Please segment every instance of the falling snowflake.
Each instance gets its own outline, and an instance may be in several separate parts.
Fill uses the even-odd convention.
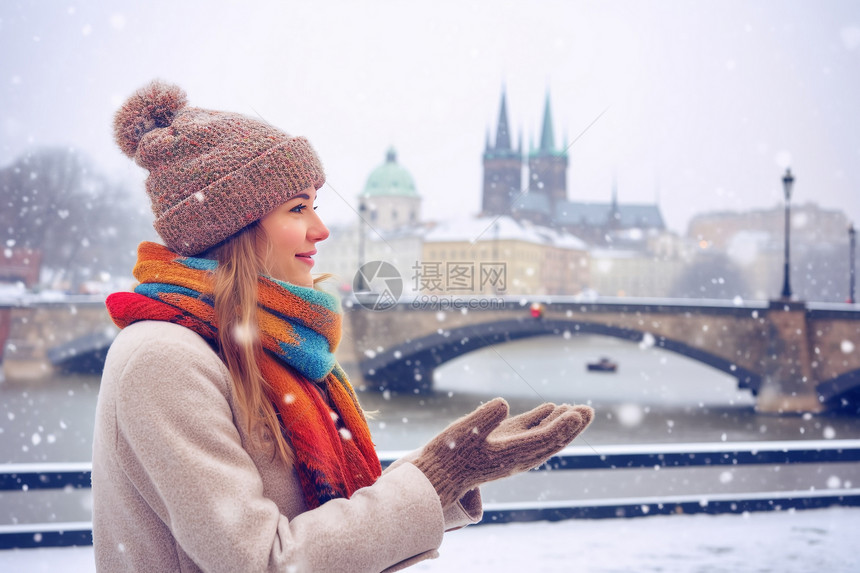
[[[637,426],[642,422],[644,415],[642,408],[636,404],[629,403],[619,406],[616,413],[619,421],[624,427],[633,427]]]
[[[655,337],[649,332],[644,333],[641,341],[639,344],[639,348],[644,350],[645,349],[650,348],[654,346],[656,342]]]
[[[256,337],[256,328],[254,328],[248,323],[241,323],[234,326],[232,333],[236,343],[242,345],[252,343]]]

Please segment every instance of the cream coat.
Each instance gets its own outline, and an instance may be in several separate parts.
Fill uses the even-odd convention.
[[[443,513],[438,495],[423,473],[406,460],[391,466],[374,485],[357,491],[349,500],[333,500],[309,512],[305,506],[295,470],[273,458],[266,436],[251,434],[238,416],[228,370],[202,337],[181,326],[163,322],[145,321],[129,326],[120,333],[108,353],[98,401],[93,454],[93,533],[97,569],[102,572],[327,572],[374,572],[398,569],[435,555],[445,531],[476,522],[481,518],[480,495],[476,489]]]

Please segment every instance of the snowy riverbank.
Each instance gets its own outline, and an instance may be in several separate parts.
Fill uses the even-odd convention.
[[[574,520],[553,523],[543,522],[470,527],[447,535],[438,559],[422,563],[409,571],[422,572],[512,573],[517,572],[564,573],[578,571],[583,573],[672,572],[734,573],[739,572],[786,572],[799,573],[825,571],[836,573],[856,571],[856,525],[860,519],[860,508],[832,508],[823,510],[757,513],[744,515],[661,516],[636,519]],[[0,551],[0,571],[91,573],[95,571],[91,547]]]

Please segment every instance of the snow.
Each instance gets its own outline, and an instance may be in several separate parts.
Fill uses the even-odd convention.
[[[553,573],[576,571],[591,573],[660,571],[665,572],[706,571],[710,573],[758,571],[825,571],[838,573],[856,570],[856,525],[860,519],[860,508],[833,508],[821,510],[774,512],[731,515],[655,516],[633,519],[577,520],[474,526],[446,534],[438,559],[422,562],[407,571],[436,572],[500,573],[530,571]],[[95,571],[92,547],[0,551],[0,571],[91,573]]]
[[[446,536],[438,560],[419,564],[413,571],[519,572],[524,571],[559,572],[580,571],[588,573],[642,571],[702,571],[715,572],[768,571],[853,571],[856,564],[853,529],[860,515],[860,509],[837,508],[825,510],[737,515],[654,516],[640,519],[576,520],[472,527]]]
[[[515,240],[538,244],[550,244],[563,248],[575,250],[587,250],[587,245],[582,240],[571,234],[524,222],[519,222],[508,216],[492,217],[464,218],[439,222],[425,237],[425,242],[429,243],[440,242],[468,242],[472,244],[481,241],[506,240]]]

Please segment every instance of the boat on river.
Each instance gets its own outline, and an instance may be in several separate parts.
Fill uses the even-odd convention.
[[[617,371],[618,363],[606,357],[601,357],[597,362],[591,362],[587,364],[587,370],[590,372],[602,372],[613,373]]]

